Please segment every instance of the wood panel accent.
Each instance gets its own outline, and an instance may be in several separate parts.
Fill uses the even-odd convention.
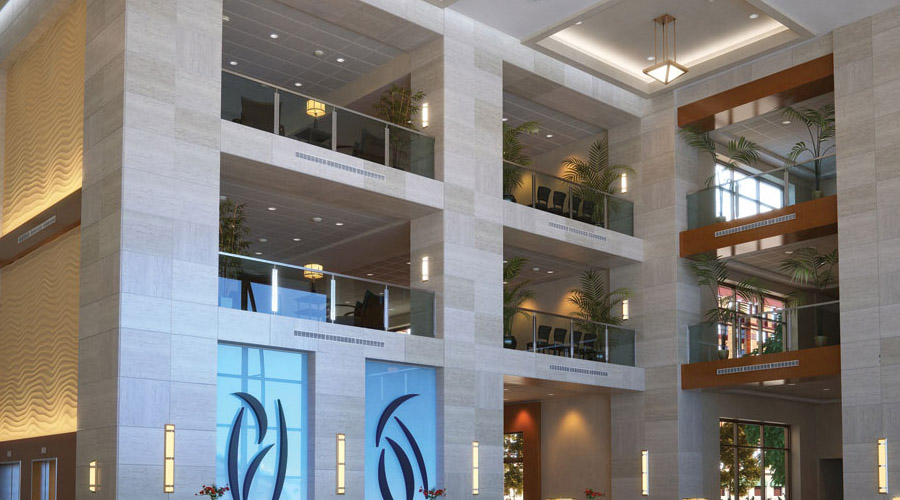
[[[781,106],[793,104],[834,90],[833,76],[834,72],[833,54],[824,56],[686,105],[678,107],[678,127],[693,126],[705,131],[711,130],[774,110]]]
[[[682,390],[727,386],[732,386],[776,380],[806,378],[841,374],[841,362],[840,345],[738,358],[686,364],[682,364]],[[723,374],[718,375],[716,370],[771,363],[789,362],[798,361],[798,366]]]
[[[81,189],[79,189],[10,232],[0,237],[0,267],[5,266],[26,255],[79,225],[81,217]],[[29,237],[28,232],[34,232]]]
[[[530,402],[528,403],[512,403],[504,405],[504,433],[522,432],[524,443],[524,500],[541,500],[542,496],[541,473],[541,402]]]
[[[38,460],[56,458],[57,462],[56,467],[57,499],[64,500],[75,498],[76,479],[76,432],[50,435],[11,441],[0,442],[0,462],[20,462],[20,490],[21,498],[31,498],[32,472],[32,460]]]
[[[739,245],[748,242],[789,234],[809,232],[810,237],[836,233],[837,227],[837,196],[830,196],[801,203],[753,216],[717,223],[681,232],[679,236],[681,257],[687,257],[701,253]],[[794,214],[794,219],[716,237],[716,232]]]

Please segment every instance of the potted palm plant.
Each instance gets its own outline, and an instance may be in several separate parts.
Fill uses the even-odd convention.
[[[531,164],[531,157],[525,153],[525,145],[520,141],[520,136],[524,134],[536,134],[539,130],[539,123],[535,121],[527,121],[514,128],[503,122],[503,179],[502,184],[504,200],[516,202],[513,192],[517,189],[522,187],[523,183],[522,177],[523,171],[517,166],[527,166]]]
[[[782,271],[789,273],[792,281],[799,284],[808,284],[814,288],[813,297],[814,303],[820,303],[836,278],[835,271],[839,261],[838,249],[828,253],[820,253],[816,247],[808,247],[796,250],[779,266]],[[828,340],[824,332],[824,322],[823,311],[821,307],[816,307],[815,324],[816,335],[813,340],[816,347],[822,347],[826,345]]]
[[[535,294],[533,290],[527,288],[531,280],[516,280],[528,259],[521,257],[514,257],[505,261],[503,268],[503,320],[504,338],[503,343],[505,348],[513,349],[517,348],[517,340],[512,334],[512,324],[516,315],[524,313],[518,309],[524,301],[534,298]]]
[[[604,205],[608,206],[609,213],[615,213],[618,209],[618,200],[608,197],[614,183],[619,181],[624,173],[633,174],[634,170],[630,166],[622,164],[610,165],[608,141],[605,137],[592,143],[589,149],[587,161],[574,156],[564,159],[563,164],[565,171],[564,178],[585,187],[587,189],[578,189],[578,196],[594,203],[594,213],[588,215],[591,220],[604,221]]]
[[[729,282],[727,263],[717,255],[713,253],[700,255],[690,262],[690,267],[697,280],[698,285],[707,289],[714,301],[715,306],[707,311],[705,318],[707,324],[715,327],[719,325],[736,325],[739,319],[739,313],[736,303],[731,295],[724,295],[720,292]],[[737,294],[744,300],[752,304],[762,304],[764,300],[764,290],[760,279],[752,277],[736,283],[734,287]],[[717,356],[721,359],[728,359],[730,352],[727,342],[727,337],[723,334]]]
[[[618,288],[608,292],[602,270],[594,268],[589,268],[584,271],[580,277],[579,288],[572,290],[567,300],[579,310],[574,314],[579,320],[576,325],[586,334],[593,334],[595,339],[600,339],[605,332],[605,325],[621,325],[624,321],[622,317],[614,313],[623,300],[630,298],[634,294],[629,288]],[[594,353],[598,361],[605,361],[606,353],[594,348]],[[614,338],[606,339],[613,348],[615,344]]]
[[[786,120],[801,122],[807,128],[810,138],[809,145],[804,141],[797,142],[787,156],[788,164],[795,164],[801,155],[805,153],[810,154],[814,164],[815,188],[812,194],[813,199],[821,198],[823,194],[821,187],[821,175],[822,157],[835,147],[834,141],[836,132],[835,125],[835,104],[827,104],[817,109],[785,107],[782,110],[782,117]]]
[[[422,91],[414,92],[410,89],[392,84],[382,94],[374,106],[375,115],[382,120],[411,129],[416,130],[414,120],[420,111],[422,102],[427,95]],[[411,155],[412,141],[412,135],[395,128],[389,135],[390,151],[390,165],[397,168],[406,169]]]
[[[219,240],[219,251],[225,253],[236,255],[248,255],[251,243],[248,239],[251,230],[247,227],[245,211],[246,203],[236,203],[228,198],[220,201]],[[241,261],[238,257],[222,256],[219,261],[219,276],[228,280],[239,279],[241,272]],[[232,307],[233,300],[226,289],[220,299],[222,307]]]

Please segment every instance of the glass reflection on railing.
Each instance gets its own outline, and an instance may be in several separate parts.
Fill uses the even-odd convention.
[[[799,203],[836,194],[836,156],[832,155],[798,164],[750,176],[736,169],[730,169],[718,164],[716,174],[711,180],[716,184],[688,195],[688,228],[692,229],[712,224],[756,215]]]
[[[434,139],[416,131],[347,109],[339,107],[299,93],[262,82],[228,71],[222,71],[222,118],[231,121],[323,148],[332,150],[422,176],[434,178]]]
[[[516,203],[629,235],[633,235],[633,203],[629,200],[606,193],[557,177],[525,168],[509,162],[504,162],[503,168],[504,184],[504,199]]]
[[[219,253],[219,294],[218,303],[220,307],[285,316],[293,318],[347,325],[430,337],[434,337],[434,293],[429,291],[409,288],[340,275],[313,268],[286,265],[238,255]]]
[[[706,322],[689,326],[689,363],[700,362],[782,352],[835,345],[840,345],[840,310],[838,301],[829,302],[769,311],[759,314],[732,313],[733,321],[717,323]]]
[[[512,319],[509,335],[504,335],[503,344],[504,348],[528,351],[545,354],[631,366],[635,366],[635,331],[619,326],[583,320],[567,316],[520,308]]]

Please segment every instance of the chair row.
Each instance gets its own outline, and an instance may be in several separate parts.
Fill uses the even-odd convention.
[[[600,338],[596,333],[584,333],[576,330],[572,331],[572,345],[566,343],[569,332],[568,328],[553,328],[547,325],[538,326],[536,339],[537,345],[533,342],[528,342],[526,346],[527,351],[548,352],[553,354],[567,356],[571,349],[576,356],[586,359],[604,360],[605,356],[604,349],[598,345]],[[552,332],[552,343],[551,340],[551,330]]]
[[[566,200],[568,193],[561,191],[552,191],[549,187],[543,186],[539,186],[536,191],[536,196],[534,208],[547,211],[559,215],[572,218],[579,221],[594,225],[603,225],[597,222],[595,217],[596,203],[592,200],[582,200],[582,198],[576,195],[572,195],[571,204],[571,215]],[[551,202],[551,191],[552,193],[552,205]]]

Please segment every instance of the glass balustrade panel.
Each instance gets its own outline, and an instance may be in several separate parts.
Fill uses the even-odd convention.
[[[283,136],[327,149],[332,149],[332,129],[334,110],[332,105],[313,99],[281,91],[279,95],[281,102],[280,126]]]
[[[221,111],[223,119],[268,132],[274,132],[275,126],[275,89],[266,85],[229,73],[222,73],[222,107]]]

